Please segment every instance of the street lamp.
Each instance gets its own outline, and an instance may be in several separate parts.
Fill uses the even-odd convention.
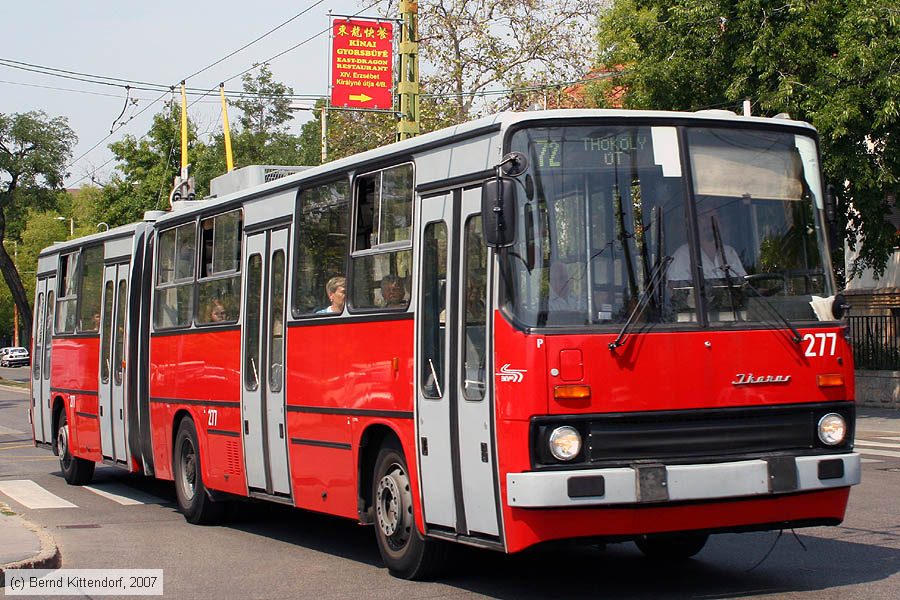
[[[55,220],[64,221],[68,220],[70,225],[70,238],[74,238],[74,218],[68,218],[60,216],[55,218],[57,219]]]

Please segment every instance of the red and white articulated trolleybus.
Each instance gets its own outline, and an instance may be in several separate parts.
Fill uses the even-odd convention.
[[[224,501],[238,497],[264,499],[373,524],[381,554],[394,575],[422,578],[440,562],[447,541],[516,552],[543,541],[567,539],[634,540],[647,555],[683,557],[697,553],[712,533],[838,524],[861,469],[854,451],[853,363],[831,269],[825,213],[833,201],[823,188],[815,130],[805,123],[716,112],[689,113],[567,110],[496,115],[241,189],[252,167],[216,181],[216,197],[147,216],[144,222],[53,246],[40,254],[35,316],[33,398],[34,438],[58,453],[68,483],[85,483],[98,462],[173,481],[186,520],[199,524],[220,518]]]

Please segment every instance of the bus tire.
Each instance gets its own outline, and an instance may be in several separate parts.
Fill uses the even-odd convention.
[[[708,539],[708,534],[698,533],[673,533],[669,534],[644,535],[636,539],[635,543],[642,553],[649,558],[654,559],[674,561],[689,559],[699,553],[705,545]]]
[[[434,577],[447,558],[447,545],[436,540],[425,539],[416,526],[410,482],[406,461],[402,451],[392,445],[385,445],[380,450],[375,463],[372,494],[375,529],[379,551],[385,564],[393,576],[410,580],[420,580]]]
[[[202,479],[202,470],[195,426],[191,418],[185,418],[181,422],[175,441],[173,453],[173,471],[178,505],[186,520],[193,524],[213,524],[219,522],[224,515],[224,505],[213,501],[208,494]]]
[[[66,482],[71,485],[84,485],[90,483],[94,474],[95,462],[73,456],[70,450],[68,441],[69,437],[69,430],[65,410],[60,415],[56,438],[60,467]]]

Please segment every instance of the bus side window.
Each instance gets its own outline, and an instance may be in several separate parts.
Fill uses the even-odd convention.
[[[197,325],[231,323],[238,321],[240,310],[240,280],[242,215],[239,209],[224,214],[202,220],[200,229],[201,235],[201,244],[200,277],[198,281],[198,312],[196,320]]]
[[[343,179],[299,191],[298,199],[297,257],[295,261],[295,278],[293,300],[294,315],[310,315],[329,306],[330,302],[326,290],[326,284],[331,278],[345,276],[347,255],[349,248],[350,219],[349,206],[349,181]]]
[[[78,252],[64,255],[60,257],[60,266],[58,280],[58,291],[56,333],[74,333],[76,321],[76,268]]]
[[[356,180],[356,221],[354,253],[352,260],[352,278],[349,292],[351,309],[407,309],[410,297],[412,203],[414,191],[413,164],[405,164],[360,176]]]
[[[196,261],[196,222],[190,223],[164,231],[159,236],[154,319],[156,328],[190,326],[193,312],[194,285],[194,268]]]
[[[101,244],[84,249],[81,254],[81,264],[78,287],[79,306],[78,311],[78,332],[98,333],[100,326],[100,314],[103,279],[103,269],[104,249]]]

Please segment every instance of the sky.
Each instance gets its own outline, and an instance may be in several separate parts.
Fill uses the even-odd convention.
[[[194,0],[155,0],[151,2],[128,0],[6,0],[0,3],[0,22],[4,23],[0,58],[94,75],[172,85],[213,63],[310,7],[308,12],[234,56],[186,81],[188,87],[217,90],[190,107],[189,115],[201,132],[222,129],[217,84],[329,28],[329,15],[355,15],[372,3],[353,0],[256,0],[249,2]],[[96,171],[104,181],[115,164],[103,165],[113,157],[106,146],[128,134],[139,137],[147,131],[154,115],[162,109],[162,100],[147,108],[161,93],[149,91],[131,91],[131,97],[139,100],[124,113],[123,120],[145,109],[104,141],[125,103],[125,90],[29,72],[0,64],[0,113],[11,114],[41,109],[51,117],[65,116],[78,138],[66,182],[67,186],[86,184],[90,173]],[[328,36],[325,32],[269,63],[275,80],[287,84],[297,94],[328,94]],[[292,124],[295,134],[310,115],[301,109]],[[228,90],[240,90],[240,77],[225,83]],[[231,108],[228,115],[233,124],[238,110]],[[310,106],[312,102],[297,101],[297,106]],[[188,95],[188,105],[199,97]],[[375,8],[362,15],[375,16]],[[94,150],[88,150],[104,139]]]

